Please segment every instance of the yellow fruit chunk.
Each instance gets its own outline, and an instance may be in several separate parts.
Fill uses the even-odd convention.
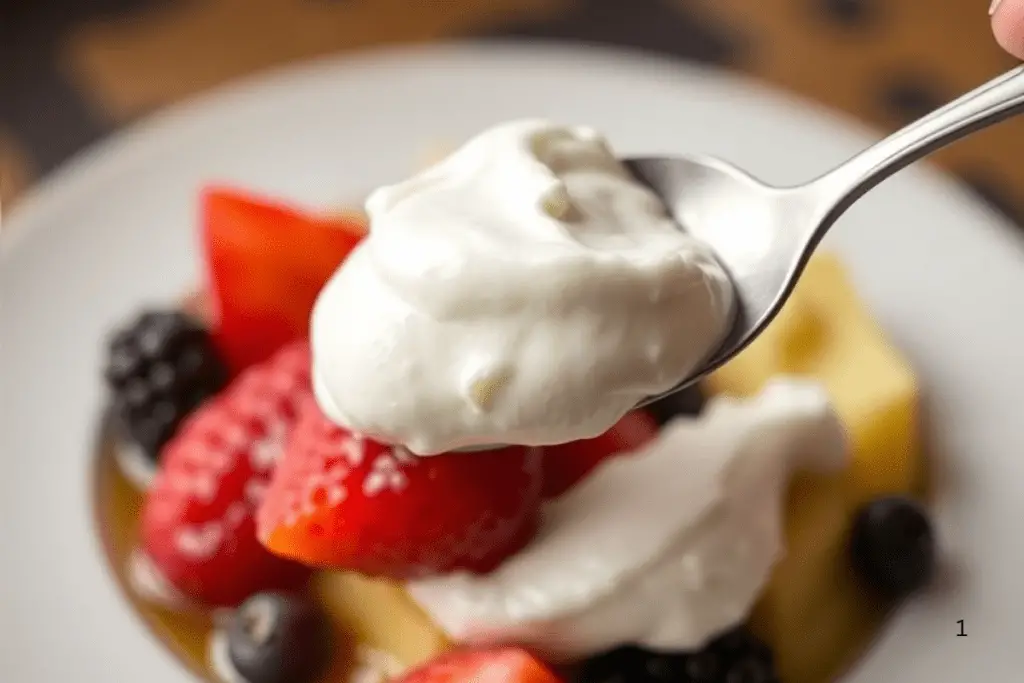
[[[706,381],[709,393],[750,397],[771,377],[781,375],[811,376],[824,384],[851,438],[851,464],[839,475],[801,475],[791,486],[787,520],[787,549],[753,615],[753,626],[775,649],[781,679],[790,683],[823,683],[830,680],[862,648],[881,618],[881,610],[855,584],[846,555],[846,537],[854,512],[861,503],[881,493],[917,493],[923,486],[924,469],[917,420],[919,387],[906,361],[889,343],[856,296],[839,263],[833,256],[819,255],[813,259],[784,310],[756,342]]]
[[[321,572],[314,577],[312,591],[334,623],[338,632],[349,634],[359,646],[388,653],[406,667],[415,666],[447,650],[450,644],[443,632],[426,616],[407,594],[400,584],[382,579],[371,578],[349,572]],[[326,678],[330,681],[343,681],[349,678],[342,669],[353,664],[351,658],[332,667],[338,672]]]

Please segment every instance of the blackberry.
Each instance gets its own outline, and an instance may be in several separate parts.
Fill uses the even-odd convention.
[[[774,664],[773,654],[767,644],[762,641],[745,625],[739,625],[719,635],[708,645],[707,650],[714,653],[726,662],[733,663],[745,658],[751,657],[765,661],[770,664]]]
[[[769,646],[754,635],[745,624],[732,629],[717,637],[708,645],[707,650],[716,654],[722,666],[721,683],[777,683],[778,679],[775,670],[774,656]]]
[[[903,598],[926,585],[934,574],[936,562],[935,538],[931,523],[924,509],[911,499],[899,496],[887,496],[868,502],[857,513],[851,531],[849,542],[850,559],[855,572],[866,585],[882,598],[896,600]]]
[[[706,648],[688,656],[683,666],[686,675],[684,679],[690,683],[715,683],[721,679],[724,663],[719,654]]]
[[[736,661],[730,665],[724,676],[723,683],[778,683],[778,679],[771,665],[763,660],[752,657],[748,657]]]
[[[647,653],[642,649],[634,647],[621,647],[588,659],[582,664],[576,683],[645,683],[650,680],[647,673],[646,666]]]
[[[650,683],[719,683],[722,669],[717,656],[712,653],[702,650],[697,652],[658,653],[654,652],[648,653],[645,665],[645,669]]]
[[[652,415],[659,426],[663,426],[677,416],[698,416],[702,411],[706,402],[703,392],[698,384],[693,384],[677,392],[653,402],[645,407],[648,413]]]
[[[701,650],[689,652],[654,652],[635,647],[622,647],[586,660],[580,670],[577,683],[778,683],[771,650],[742,625],[716,638]]]
[[[142,314],[129,325],[115,333],[110,340],[105,376],[106,382],[113,393],[114,416],[121,434],[134,443],[149,457],[156,461],[163,446],[174,434],[183,419],[201,403],[221,390],[227,382],[227,369],[214,348],[208,331],[197,321],[178,311],[150,311]]]

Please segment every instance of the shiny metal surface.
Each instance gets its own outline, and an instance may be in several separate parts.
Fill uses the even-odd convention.
[[[1024,111],[1024,65],[992,80],[900,130],[810,183],[792,187],[768,186],[727,162],[708,157],[634,158],[625,161],[635,175],[654,189],[683,228],[711,245],[734,282],[736,307],[733,327],[717,351],[699,368],[662,397],[688,386],[721,366],[751,343],[774,318],[789,297],[814,250],[839,217],[864,194],[897,171],[964,136]],[[661,397],[653,396],[643,405]]]

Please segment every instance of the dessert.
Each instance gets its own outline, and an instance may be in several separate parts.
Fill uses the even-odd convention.
[[[670,386],[714,344],[730,307],[716,267],[691,240],[640,230],[630,239],[673,246],[686,255],[676,261],[574,222],[571,238],[552,234],[535,201],[564,186],[574,207],[581,189],[608,182],[642,207],[656,213],[605,158],[595,135],[531,122],[499,130],[496,138],[376,197],[373,233],[356,214],[317,215],[229,190],[212,188],[203,195],[202,232],[207,279],[187,315],[178,308],[144,315],[113,338],[107,377],[113,394],[115,452],[142,454],[102,460],[98,503],[113,567],[146,620],[196,671],[211,681],[338,683],[387,679],[467,681],[667,681],[824,683],[852,661],[889,607],[926,585],[935,565],[935,541],[922,500],[925,471],[916,424],[917,384],[907,364],[870,320],[833,257],[816,256],[783,313],[750,348],[695,389],[634,411],[635,396]],[[509,251],[539,242],[555,265],[569,252],[589,286],[607,262],[625,263],[617,302],[584,290],[547,310],[533,307],[527,293],[565,284],[541,262],[535,282],[516,276],[486,235],[471,235],[447,253],[435,234],[413,235],[411,219],[396,196],[429,197],[452,185],[457,193],[499,171],[522,175],[530,201],[505,235]],[[553,343],[557,333],[580,342],[578,357],[532,355],[523,325],[539,329],[536,342]],[[427,309],[436,319],[411,325],[424,344],[381,345],[403,315],[424,316]],[[667,303],[694,305],[693,330],[651,322]],[[660,374],[638,350],[653,341],[685,345]],[[480,221],[505,220],[522,196],[512,193],[480,208]],[[489,168],[492,145],[509,145],[523,157],[521,170]],[[454,305],[479,343],[476,356],[449,326]],[[600,364],[620,362],[581,393],[577,379]],[[523,345],[507,343],[467,313],[466,305]],[[504,381],[467,372],[468,366],[511,369]],[[428,291],[414,286],[433,264],[441,284]],[[389,397],[404,371],[411,396]],[[453,448],[495,442],[513,445],[455,453]],[[521,146],[523,130],[540,134],[541,147]],[[540,410],[517,415],[514,402],[534,400]],[[445,233],[442,210],[423,231]],[[481,284],[475,292],[455,291],[464,276]],[[353,296],[353,282],[371,287],[363,301]],[[582,427],[569,419],[582,411],[590,422]],[[644,376],[635,382],[618,381],[635,370]],[[402,256],[403,242],[424,253]],[[602,348],[584,352],[583,338]]]

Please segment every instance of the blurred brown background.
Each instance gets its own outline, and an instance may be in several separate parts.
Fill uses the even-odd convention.
[[[1014,64],[995,44],[988,27],[987,0],[0,0],[0,198],[9,202],[75,152],[141,115],[236,77],[279,64],[376,45],[464,37],[518,37],[599,43],[637,48],[737,69],[840,109],[889,131]],[[955,146],[936,158],[999,209],[1024,226],[1024,120],[1012,121]]]

